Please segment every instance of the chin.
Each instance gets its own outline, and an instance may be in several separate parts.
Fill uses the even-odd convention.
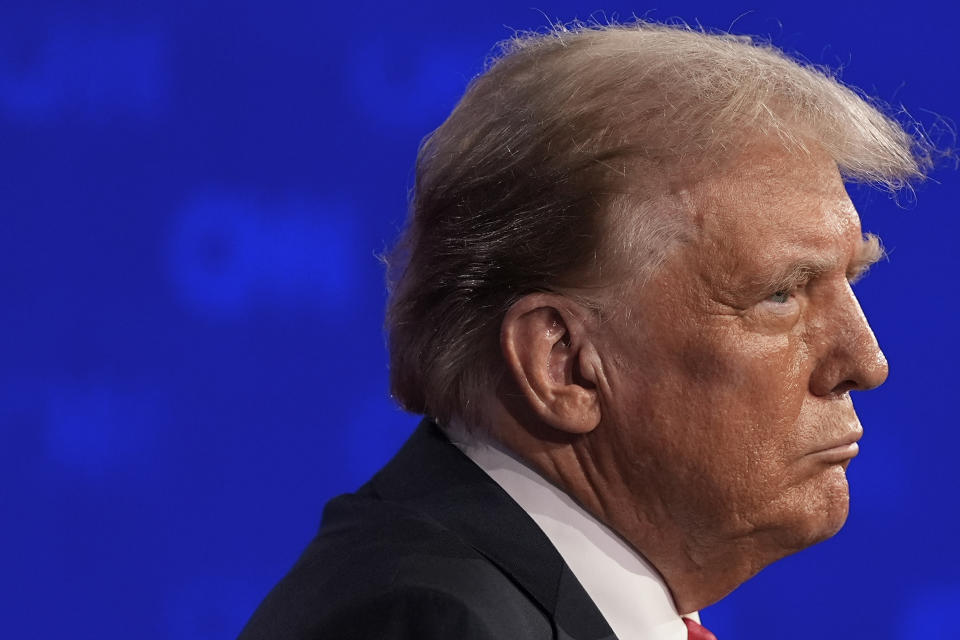
[[[844,469],[838,465],[829,469],[819,478],[788,497],[779,529],[778,542],[787,555],[828,539],[837,533],[845,523],[849,512],[849,490]]]
[[[820,516],[822,520],[823,535],[818,542],[826,539],[836,534],[846,522],[849,512],[849,488],[844,467],[837,465],[828,470],[827,475],[832,481],[827,483],[822,494],[823,497]]]

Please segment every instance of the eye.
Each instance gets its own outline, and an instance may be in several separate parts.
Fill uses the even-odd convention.
[[[799,294],[805,286],[801,286],[785,287],[777,290],[763,299],[758,308],[763,312],[768,313],[781,318],[791,318],[796,317],[800,309],[800,298]]]
[[[767,298],[767,300],[778,304],[785,304],[789,302],[791,297],[791,291],[787,290],[780,290],[777,291]]]

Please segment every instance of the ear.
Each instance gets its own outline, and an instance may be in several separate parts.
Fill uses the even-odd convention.
[[[573,434],[588,433],[599,424],[601,413],[596,376],[599,370],[599,361],[584,320],[586,313],[584,309],[569,299],[559,295],[538,293],[524,296],[507,311],[501,327],[501,346],[508,373],[522,392],[530,408],[544,423],[558,430]]]

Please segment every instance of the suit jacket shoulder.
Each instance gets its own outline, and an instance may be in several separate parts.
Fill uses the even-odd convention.
[[[271,592],[240,635],[241,640],[295,638],[299,639],[438,638],[492,639],[497,638],[613,638],[613,634],[594,605],[540,529],[507,494],[448,441],[436,425],[425,420],[393,460],[359,491],[331,500],[325,508],[321,530],[288,575]]]

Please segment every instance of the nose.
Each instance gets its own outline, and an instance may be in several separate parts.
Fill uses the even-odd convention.
[[[851,390],[868,390],[879,386],[886,380],[889,370],[887,361],[877,342],[858,301],[849,284],[844,282],[843,290],[839,292],[815,330],[821,334],[822,355],[810,381],[811,392],[818,396],[839,395]]]

